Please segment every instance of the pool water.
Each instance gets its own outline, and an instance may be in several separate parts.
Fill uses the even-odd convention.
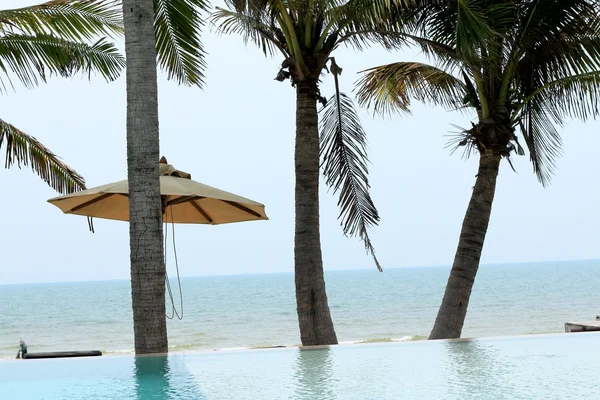
[[[541,335],[475,340],[364,344],[302,350],[295,348],[199,353],[184,353],[150,357],[114,356],[68,359],[0,361],[0,399],[221,399],[225,400],[242,399],[361,399],[555,399],[600,397],[600,333],[578,333],[574,334]]]

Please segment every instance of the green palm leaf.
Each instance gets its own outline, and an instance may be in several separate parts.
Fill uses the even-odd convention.
[[[518,23],[515,27],[516,31],[510,44],[512,58],[517,60],[525,54],[534,50],[545,52],[539,47],[547,43],[556,46],[577,46],[593,32],[598,30],[598,5],[588,0],[556,1],[520,2],[518,12],[523,15],[523,23]],[[561,53],[557,48],[553,53]]]
[[[357,85],[358,90],[357,97],[360,104],[368,107],[373,106],[375,111],[381,114],[388,114],[399,111],[404,112],[410,112],[410,106],[411,98],[424,102],[442,106],[448,109],[455,109],[462,106],[462,100],[467,93],[467,89],[464,83],[449,73],[430,65],[414,62],[399,62],[365,70],[366,74],[360,79]]]
[[[27,87],[32,87],[38,85],[40,80],[45,81],[48,74],[56,74],[62,76],[70,76],[78,72],[90,73],[95,70],[108,80],[115,79],[125,65],[125,61],[113,44],[107,42],[103,39],[92,45],[74,42],[48,35],[40,35],[34,36],[9,34],[0,37],[0,70],[5,73],[7,82],[11,83],[11,77],[15,76]],[[0,78],[0,82],[6,87],[4,80]]]
[[[51,34],[65,39],[78,41],[99,36],[110,35],[116,33],[121,34],[123,30],[120,5],[113,0],[54,0],[42,4],[10,10],[0,10],[0,32],[7,33],[19,33],[33,35],[42,35]]]
[[[554,173],[555,169],[555,161],[562,153],[562,141],[559,133],[543,107],[543,103],[535,101],[529,101],[524,109],[524,117],[520,122],[520,128],[528,148],[532,165],[537,177],[544,187],[549,185],[551,177]]]
[[[571,76],[550,82],[538,89],[526,98],[523,102],[525,104],[532,102],[544,103],[546,112],[557,122],[564,120],[564,119],[574,117],[584,121],[591,117],[595,118],[600,113],[599,109],[600,103],[600,71]]]
[[[0,11],[0,31],[25,34],[35,36],[51,34],[64,39],[78,41],[104,35],[110,36],[114,34],[122,35],[123,31],[120,1],[110,0],[53,0],[38,6],[34,6],[11,10]],[[206,67],[204,51],[200,36],[203,23],[201,12],[208,9],[208,3],[204,0],[154,0],[155,18],[155,35],[159,66],[167,71],[169,79],[175,79],[181,84],[202,86]]]
[[[408,20],[400,26],[394,25],[391,15],[405,5],[394,5],[386,0],[351,0],[346,2],[342,1],[331,1],[331,6],[326,9],[325,17],[326,21],[331,22],[331,30],[323,33],[327,36],[332,31],[339,35],[336,45],[345,42],[351,45],[356,50],[361,51],[373,44],[379,44],[388,49],[398,48],[406,43],[407,39],[403,32],[404,24],[408,24]]]
[[[555,168],[555,161],[562,153],[561,149],[562,141],[554,124],[561,126],[566,118],[574,117],[585,121],[589,118],[595,118],[600,115],[599,107],[600,99],[600,71],[570,77],[550,82],[527,97],[517,112],[519,124],[529,150],[534,169],[539,181],[546,187],[549,183]]]
[[[233,11],[216,7],[216,11],[211,15],[211,21],[216,24],[218,22],[217,28],[221,33],[228,34],[237,34],[241,35],[245,43],[252,42],[262,50],[265,55],[273,55],[275,50],[278,49],[287,58],[289,54],[283,33],[280,29],[274,26],[270,26],[265,13],[244,9]]]
[[[369,189],[366,147],[366,136],[351,100],[344,93],[337,93],[329,101],[323,112],[320,124],[321,137],[320,144],[323,172],[328,186],[332,187],[335,193],[340,191],[338,205],[341,211],[339,217],[342,221],[343,232],[347,235],[357,235],[363,240],[366,249],[373,257],[379,271],[382,271],[368,233],[368,228],[377,225],[380,219],[378,212],[369,194]]]
[[[66,194],[85,189],[85,182],[83,178],[69,166],[64,163],[52,152],[33,137],[28,135],[10,124],[0,119],[0,148],[4,145],[6,148],[5,168],[9,168],[15,164],[20,167],[21,165],[30,166],[36,174],[40,176],[50,187],[62,194]]]
[[[202,27],[204,23],[200,12],[208,10],[208,3],[204,0],[154,0],[155,19],[154,28],[159,65],[167,71],[169,79],[174,78],[181,84],[202,86],[204,82],[204,71],[206,67],[205,54],[200,36]]]
[[[417,45],[428,59],[434,59],[443,70],[450,71],[460,67],[465,64],[470,65],[470,63],[465,63],[465,60],[457,54],[455,48],[451,47],[446,44],[433,41],[423,37],[412,35],[407,35],[408,40],[409,39]]]
[[[467,56],[472,56],[477,55],[479,48],[484,47],[495,33],[488,23],[487,16],[481,8],[482,2],[478,0],[457,0],[456,37],[456,49],[459,54],[463,54]]]

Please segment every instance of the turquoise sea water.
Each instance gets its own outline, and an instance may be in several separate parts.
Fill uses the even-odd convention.
[[[129,281],[62,283],[0,286],[0,358],[15,358],[19,338],[23,337],[32,351],[88,350],[97,349],[112,354],[133,352],[133,338]],[[600,310],[600,261],[582,261],[554,263],[482,266],[476,281],[462,337],[479,337],[557,332],[563,332],[565,320],[593,320]],[[169,321],[168,327],[170,351],[195,351],[300,344],[296,316],[293,274],[286,274],[183,278],[184,319]],[[429,333],[442,297],[450,267],[417,268],[389,269],[380,274],[374,270],[326,272],[328,296],[336,331],[341,342],[373,342],[424,339]]]
[[[598,360],[600,356],[600,332],[554,335],[533,335],[524,337],[451,342],[447,341],[392,343],[338,346],[322,349],[301,350],[297,348],[203,353],[181,353],[168,356],[139,357],[125,356],[39,360],[13,360],[0,363],[0,399],[58,399],[165,400],[170,399],[193,400],[284,399],[313,400],[393,400],[398,399],[441,400],[509,400],[598,398]]]

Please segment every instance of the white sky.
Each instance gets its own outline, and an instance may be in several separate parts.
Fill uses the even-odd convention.
[[[259,50],[235,36],[217,36],[205,28],[204,43],[209,54],[206,89],[180,87],[162,77],[159,84],[161,151],[175,167],[190,172],[195,180],[265,203],[270,220],[222,226],[176,226],[177,246],[182,276],[283,272],[293,272],[293,164],[295,93],[288,83],[273,81],[282,58],[266,59]],[[444,146],[455,125],[468,127],[472,117],[414,104],[414,115],[382,120],[362,109],[360,115],[369,139],[371,193],[381,215],[381,224],[370,233],[383,267],[451,265],[477,167],[477,158],[464,162],[458,152],[451,156]],[[502,263],[600,258],[598,239],[600,192],[596,183],[600,175],[598,121],[584,124],[570,121],[562,131],[565,154],[558,162],[557,174],[548,190],[537,182],[527,157],[514,158],[517,175],[503,161],[482,263]],[[125,279],[129,277],[128,224],[123,222],[95,220],[96,234],[89,233],[84,217],[65,215],[45,201],[57,194],[29,170],[0,170],[4,196],[0,196],[0,217],[2,221],[0,283]],[[98,77],[53,78],[49,83],[31,91],[17,85],[16,92],[0,96],[0,117],[36,137],[87,178],[88,188],[126,178],[125,117],[125,75],[116,82],[107,83]],[[343,236],[337,217],[337,199],[321,185],[321,230],[325,270],[370,268],[377,273],[360,240]],[[377,48],[361,54],[342,48],[334,54],[338,63],[344,70],[341,80],[343,90],[350,93],[361,69],[385,63],[414,59],[414,51],[388,53]],[[2,0],[2,9],[36,4],[30,0]],[[322,94],[328,97],[332,92],[332,76],[323,76]],[[170,260],[168,269],[173,275],[174,267]]]

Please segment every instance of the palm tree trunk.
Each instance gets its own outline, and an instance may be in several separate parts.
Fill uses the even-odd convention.
[[[300,82],[297,87],[295,163],[295,243],[294,252],[297,309],[302,345],[338,344],[327,300],[322,261],[319,220],[319,143],[318,120],[316,101],[317,86],[316,82],[308,83]]]
[[[163,256],[162,209],[160,196],[159,165],[159,144],[156,57],[156,51],[153,26],[153,0],[123,0],[125,35],[127,102],[127,155],[129,188],[131,277],[133,318],[136,354],[163,353],[168,351],[168,345],[165,312],[165,268]]]
[[[457,250],[444,295],[436,320],[429,339],[439,339],[460,338],[473,285],[478,268],[490,217],[501,156],[491,151],[485,151],[480,154],[479,170],[471,198],[463,223]]]

